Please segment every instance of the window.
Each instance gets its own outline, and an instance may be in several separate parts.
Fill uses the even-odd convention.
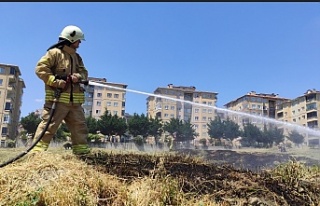
[[[202,109],[202,113],[207,113],[207,109]]]
[[[212,121],[212,117],[208,117],[208,121]]]
[[[207,127],[206,123],[205,125],[204,123],[202,126],[203,129],[206,129]]]
[[[114,98],[119,98],[119,94],[114,94]]]
[[[13,75],[15,74],[16,69],[13,67],[11,67],[10,70],[10,74]]]
[[[207,102],[205,101],[203,101],[202,104],[207,104]]]
[[[97,93],[97,97],[102,97],[102,93]]]
[[[2,130],[2,135],[7,135],[8,130],[7,127],[3,127]]]
[[[164,117],[168,117],[168,114],[166,113],[165,112]]]
[[[96,110],[96,114],[100,114],[101,112],[101,110]]]
[[[111,98],[112,97],[112,93],[107,93],[107,98]]]
[[[97,101],[96,104],[97,106],[101,106],[101,101]]]
[[[166,104],[165,109],[165,110],[169,110],[167,109],[169,108]]]
[[[107,106],[111,106],[111,102],[107,102]]]
[[[114,107],[118,107],[118,102],[114,102]]]
[[[205,121],[208,119],[204,116],[203,118],[202,116],[202,120]]]
[[[174,118],[174,114],[170,114],[170,117],[173,118]]]
[[[195,121],[198,121],[199,119],[199,117],[197,116],[195,116]]]
[[[5,74],[5,68],[0,67],[0,72],[1,74]]]
[[[5,110],[10,110],[11,108],[11,103],[10,102],[6,102],[5,106]]]
[[[208,113],[210,114],[214,111],[212,109],[208,109]]]
[[[211,106],[212,104],[212,102],[207,102],[209,103],[207,104]]]
[[[118,111],[113,111],[113,115],[117,115],[118,113]]]
[[[197,107],[195,110],[195,113],[199,113],[199,109]]]
[[[175,106],[171,106],[170,108],[171,110],[175,110]]]
[[[4,114],[3,122],[5,123],[9,123],[10,121],[10,116],[8,114]]]
[[[3,83],[3,79],[0,79],[0,85],[1,87]]]

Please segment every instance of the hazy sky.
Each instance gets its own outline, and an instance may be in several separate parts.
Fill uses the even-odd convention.
[[[59,34],[64,27],[71,24],[79,26],[85,34],[86,41],[82,42],[78,51],[82,57],[91,77],[104,77],[110,82],[127,84],[129,89],[152,93],[158,87],[165,87],[169,84],[180,86],[195,86],[198,91],[218,92],[217,106],[222,107],[227,103],[251,91],[259,93],[275,93],[284,98],[297,98],[309,89],[320,89],[320,3],[298,3],[265,3],[261,2],[249,3],[186,2],[176,3],[165,2],[129,3],[98,2],[70,3],[54,3],[16,2],[14,3],[0,3],[1,16],[0,20],[1,32],[0,63],[19,65],[26,87],[24,91],[21,117],[43,107],[44,91],[43,82],[35,74],[35,66],[48,47],[57,42]],[[127,92],[126,113],[146,113],[146,95]]]

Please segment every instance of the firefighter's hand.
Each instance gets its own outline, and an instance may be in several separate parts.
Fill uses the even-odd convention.
[[[61,79],[57,79],[55,80],[56,84],[56,87],[59,88],[60,88],[64,89],[66,85],[66,81],[65,81]]]
[[[71,82],[73,83],[77,83],[79,80],[78,76],[77,76],[73,74],[72,76],[71,74]]]

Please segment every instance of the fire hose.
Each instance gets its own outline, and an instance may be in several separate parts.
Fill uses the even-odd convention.
[[[57,103],[61,93],[64,89],[59,88],[55,88],[54,98],[52,108],[51,107],[49,118],[46,125],[45,126],[44,130],[41,133],[29,147],[27,150],[21,153],[15,157],[1,164],[0,163],[0,168],[1,168],[10,164],[26,155],[29,152],[34,148],[36,144],[40,141],[47,130],[54,114],[56,107],[56,103]],[[70,75],[66,76],[57,76],[56,74],[55,79],[60,79],[64,80],[68,83],[71,83],[72,85],[72,80]],[[82,80],[78,82],[81,84],[88,85],[88,81],[86,80]]]

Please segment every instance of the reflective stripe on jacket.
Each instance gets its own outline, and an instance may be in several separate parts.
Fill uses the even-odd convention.
[[[35,72],[38,77],[44,81],[45,85],[45,101],[54,101],[54,94],[55,90],[58,86],[58,84],[55,80],[55,75],[66,75],[75,74],[78,78],[86,81],[88,77],[88,73],[79,54],[72,48],[65,45],[62,49],[56,48],[50,49],[38,62],[36,67]],[[78,83],[68,85],[66,90],[62,92],[58,101],[58,102],[69,103],[72,97],[72,103],[84,103],[84,91]]]

